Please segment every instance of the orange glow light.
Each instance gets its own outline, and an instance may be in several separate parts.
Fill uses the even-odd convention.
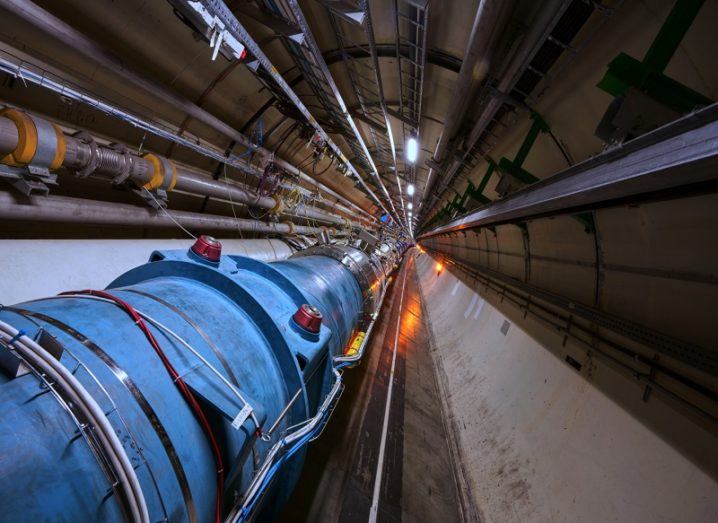
[[[443,263],[441,262],[437,262],[436,267],[436,269],[437,273],[441,273],[444,267]]]

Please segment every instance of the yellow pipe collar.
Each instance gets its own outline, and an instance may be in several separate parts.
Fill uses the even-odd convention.
[[[153,176],[143,187],[148,190],[154,190],[162,187],[169,173],[166,173],[165,165],[169,165],[171,168],[171,179],[169,185],[164,189],[169,192],[174,189],[177,179],[177,170],[175,164],[170,159],[162,158],[152,153],[147,153],[142,156],[142,158],[150,162],[153,168]]]
[[[55,155],[52,162],[49,167],[49,169],[54,170],[58,168],[63,164],[65,157],[67,144],[66,140],[65,135],[58,125],[52,123],[57,139],[57,147]]]
[[[0,111],[0,115],[9,119],[15,123],[18,133],[18,142],[15,150],[2,158],[0,162],[10,165],[15,166],[27,165],[33,158],[37,150],[37,145],[38,139],[37,130],[33,121],[26,113],[12,108],[6,108]]]
[[[150,162],[153,168],[153,175],[149,182],[142,186],[148,190],[153,190],[159,188],[162,184],[164,180],[164,169],[162,163],[160,159],[157,155],[151,153],[147,153],[142,156],[145,160]]]

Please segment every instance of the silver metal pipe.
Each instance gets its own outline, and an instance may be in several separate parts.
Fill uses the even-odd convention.
[[[509,58],[502,72],[499,76],[500,80],[497,89],[499,93],[508,93],[518,81],[521,75],[564,12],[571,2],[567,0],[552,0],[541,6],[539,16],[534,22],[513,56]],[[465,141],[463,149],[468,153],[475,145],[504,102],[499,96],[491,96]],[[454,161],[444,174],[441,184],[435,194],[439,198],[451,182],[462,161]]]
[[[176,94],[161,84],[145,78],[128,69],[125,62],[55,16],[28,0],[0,0],[0,7],[12,12],[34,26],[47,33],[68,46],[111,71],[165,103],[169,103],[182,112],[205,124],[247,148],[257,149],[261,154],[268,156],[272,153],[263,148],[258,148],[244,135],[219,119],[190,101]],[[277,164],[300,177],[302,181],[309,183],[357,210],[374,221],[378,220],[365,210],[283,160],[275,158]],[[107,103],[93,103],[93,99],[79,95],[78,100],[97,106],[107,106]],[[36,82],[43,86],[53,88],[45,77]],[[175,137],[162,135],[167,139],[184,142],[179,136]],[[201,147],[192,147],[202,154],[208,152]],[[220,156],[213,154],[209,156],[221,161],[227,161]],[[59,86],[59,92],[65,93],[68,86]],[[111,113],[117,115],[124,111],[115,110]],[[34,81],[32,77],[26,79]],[[249,168],[256,174],[256,170]]]
[[[256,206],[261,208],[270,209],[274,207],[276,203],[274,198],[267,196],[262,196],[239,185],[234,183],[230,184],[214,180],[208,177],[199,175],[177,165],[177,181],[175,189],[188,192],[226,200],[229,198],[236,203],[246,204]]]
[[[228,200],[234,203],[254,206],[266,209],[273,209],[277,204],[277,200],[269,196],[260,196],[256,191],[236,183],[226,183],[203,176],[175,163],[177,170],[176,189],[195,194]],[[128,178],[141,187],[152,179],[155,170],[148,160],[129,152],[126,154],[115,148],[102,144],[96,144],[97,163],[91,175],[97,177],[113,179],[122,174],[124,169],[128,167]],[[92,145],[71,135],[65,135],[66,152],[63,164],[66,168],[78,171],[87,167],[92,161]],[[291,212],[297,216],[336,225],[349,225],[360,228],[360,224],[322,210],[301,204]],[[0,117],[0,154],[2,150],[2,136],[7,136],[7,144],[17,143],[17,129],[14,123],[6,117]],[[7,152],[14,149],[14,144]]]
[[[521,42],[520,46],[499,77],[501,79],[497,87],[499,92],[506,93],[515,85],[525,68],[538,50],[539,46],[544,42],[570,3],[570,0],[553,0],[542,3],[539,15],[532,25],[528,33]],[[483,112],[471,131],[467,140],[465,149],[469,150],[476,142],[501,105],[501,100],[497,97],[492,97],[487,107]]]
[[[439,163],[443,161],[450,142],[454,137],[462,120],[471,97],[471,93],[475,86],[484,79],[488,71],[491,60],[491,53],[492,43],[499,32],[503,16],[513,9],[514,1],[482,0],[477,9],[472,29],[459,73],[446,117],[443,130],[435,150],[434,160]]]
[[[0,192],[0,219],[9,220],[19,220],[33,222],[52,222],[100,225],[119,225],[145,227],[176,227],[178,223],[185,227],[200,231],[222,230],[227,231],[238,230],[244,232],[287,234],[293,233],[302,234],[318,234],[321,228],[279,223],[261,222],[257,220],[212,215],[183,211],[156,212],[146,207],[117,203],[102,202],[61,196],[30,196],[27,200],[21,201],[8,192]]]
[[[12,121],[4,117],[0,117],[0,155],[4,155],[14,151],[17,146],[18,140],[18,133],[17,128]]]

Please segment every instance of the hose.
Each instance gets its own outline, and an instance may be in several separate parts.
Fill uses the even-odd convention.
[[[56,359],[32,339],[5,322],[0,321],[0,340],[21,353],[22,358],[62,387],[76,407],[85,415],[92,425],[118,476],[119,483],[126,492],[133,520],[143,523],[149,523],[150,519],[141,486],[128,457],[115,431],[102,410],[92,397],[77,379]]]

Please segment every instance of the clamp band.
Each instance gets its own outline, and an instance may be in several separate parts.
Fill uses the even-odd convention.
[[[90,159],[87,165],[83,169],[76,171],[76,176],[80,178],[86,178],[96,170],[99,162],[99,149],[96,141],[90,134],[84,131],[80,131],[71,135],[75,138],[88,145],[90,150]]]
[[[176,183],[177,173],[176,168],[173,162],[167,158],[161,157],[152,153],[147,153],[142,156],[153,165],[153,175],[149,182],[143,185],[144,189],[151,190],[159,189],[167,191],[171,191],[174,187]]]

